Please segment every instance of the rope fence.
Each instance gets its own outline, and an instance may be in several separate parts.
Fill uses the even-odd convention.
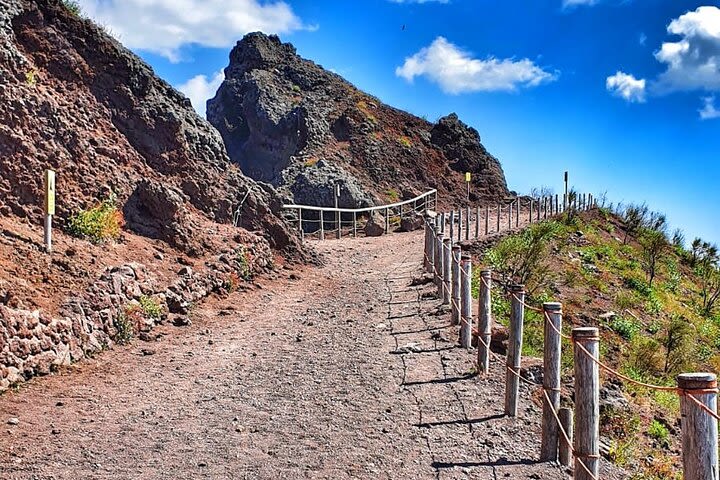
[[[492,302],[493,283],[504,283],[493,278],[491,269],[483,269],[480,275],[480,292],[476,329],[472,313],[473,303],[471,292],[472,271],[470,256],[462,254],[459,242],[469,237],[471,216],[467,208],[463,231],[463,211],[426,215],[425,227],[424,270],[432,276],[443,304],[450,307],[454,324],[460,325],[459,344],[470,351],[473,338],[477,339],[478,359],[478,372],[488,374],[490,357],[505,364],[505,415],[516,417],[521,382],[535,388],[540,386],[521,375],[524,313],[526,309],[542,314],[544,330],[542,402],[543,410],[540,461],[558,461],[567,467],[574,461],[573,478],[581,480],[599,480],[600,453],[599,412],[600,371],[630,383],[649,389],[677,393],[680,398],[682,421],[682,447],[683,475],[685,480],[720,479],[718,468],[718,447],[717,378],[712,373],[687,373],[677,376],[677,386],[652,385],[630,378],[600,360],[600,340],[598,327],[574,327],[570,336],[562,332],[562,303],[546,301],[540,309],[525,302],[525,291],[523,285],[507,285],[499,291],[511,301],[507,353],[504,357],[491,350],[493,317]],[[560,203],[558,196],[528,201],[528,223],[540,221],[562,213],[567,209],[588,210],[596,206],[591,195],[581,194]],[[573,349],[575,410],[560,408],[562,339],[570,340]],[[508,213],[508,228],[520,226],[521,199],[517,199],[506,206],[498,205],[496,224],[499,232],[501,212],[506,208]],[[476,208],[475,233],[480,231],[480,208]],[[489,207],[485,207],[485,233],[489,233]]]

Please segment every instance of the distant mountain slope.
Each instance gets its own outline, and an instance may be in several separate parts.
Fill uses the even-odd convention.
[[[125,210],[129,228],[141,234],[163,239],[188,251],[202,250],[201,240],[192,238],[199,224],[207,221],[227,223],[242,204],[239,222],[246,228],[263,232],[266,239],[275,247],[297,249],[294,239],[280,219],[273,214],[280,204],[276,196],[246,177],[230,161],[218,132],[195,113],[187,99],[155,74],[149,66],[90,21],[79,18],[57,1],[0,0],[0,214],[41,220],[42,172],[47,167],[58,172],[58,221],[61,226],[69,214],[114,192]],[[175,204],[177,212],[155,211]]]
[[[378,100],[360,91],[344,79],[297,55],[294,47],[275,36],[253,33],[241,40],[231,52],[225,80],[214,98],[208,101],[208,119],[221,133],[231,158],[251,177],[283,187],[294,195],[296,202],[320,205],[332,205],[332,185],[338,180],[342,186],[341,206],[352,207],[413,196],[427,188],[436,187],[445,201],[466,196],[465,172],[472,172],[472,200],[495,200],[509,195],[501,164],[485,150],[477,132],[464,124],[453,114],[435,124],[383,104]]]

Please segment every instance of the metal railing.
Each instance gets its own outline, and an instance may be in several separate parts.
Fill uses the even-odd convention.
[[[348,227],[348,233],[354,237],[358,237],[358,231],[367,224],[367,218],[371,217],[373,213],[380,211],[384,213],[384,233],[389,233],[391,225],[395,219],[400,220],[412,213],[418,213],[428,210],[433,210],[437,208],[437,189],[432,189],[412,199],[385,205],[353,209],[290,204],[282,207],[287,210],[297,211],[296,221],[302,238],[317,235],[320,240],[324,240],[327,233],[335,233],[337,238],[341,238],[344,227]],[[303,217],[303,212],[310,212],[310,216]],[[315,218],[307,218],[311,216]]]

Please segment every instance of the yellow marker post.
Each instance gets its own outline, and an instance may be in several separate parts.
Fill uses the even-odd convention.
[[[471,172],[466,172],[465,175],[465,179],[467,186],[467,194],[468,202],[470,199],[470,190],[471,176]]]
[[[47,253],[52,253],[52,217],[55,213],[55,193],[56,189],[55,172],[49,169],[45,171],[44,182],[45,198],[44,207],[45,213],[44,236],[45,249]]]

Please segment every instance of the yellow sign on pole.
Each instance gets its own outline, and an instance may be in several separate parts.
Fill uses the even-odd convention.
[[[46,215],[55,215],[55,192],[56,188],[55,181],[55,172],[51,170],[45,170],[45,211]]]
[[[470,172],[466,172],[465,177],[465,181],[467,182],[471,182],[471,174]]]

